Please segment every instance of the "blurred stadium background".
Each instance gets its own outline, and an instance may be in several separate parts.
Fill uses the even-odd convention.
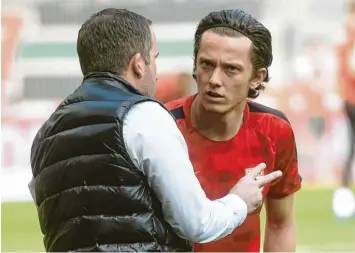
[[[297,194],[296,202],[298,251],[308,252],[319,251],[340,251],[355,252],[355,221],[338,221],[332,216],[331,205],[333,191],[340,180],[339,173],[346,155],[348,142],[347,124],[342,111],[342,101],[337,92],[337,71],[336,46],[344,42],[344,20],[346,9],[346,0],[156,0],[2,0],[1,13],[2,43],[1,86],[2,133],[1,144],[1,192],[2,204],[1,237],[2,251],[44,251],[35,207],[32,203],[27,185],[31,178],[31,171],[29,161],[31,144],[37,130],[61,100],[78,86],[82,79],[76,52],[76,36],[81,23],[92,13],[107,7],[127,8],[152,19],[159,44],[160,54],[158,65],[159,76],[158,99],[164,102],[193,93],[197,90],[191,76],[192,64],[192,45],[194,30],[198,21],[210,11],[231,8],[240,8],[260,19],[271,31],[273,36],[274,62],[270,71],[272,79],[268,85],[267,89],[257,101],[279,109],[286,113],[294,128],[298,145],[300,169],[304,184],[303,190]]]

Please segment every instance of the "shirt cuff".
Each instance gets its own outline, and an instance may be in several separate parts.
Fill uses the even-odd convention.
[[[246,218],[248,213],[247,206],[244,200],[240,197],[234,194],[229,194],[218,200],[224,204],[230,209],[231,217],[230,216],[228,227],[232,230],[239,226],[244,222]]]

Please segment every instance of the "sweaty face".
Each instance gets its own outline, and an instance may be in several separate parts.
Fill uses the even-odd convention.
[[[251,79],[253,72],[253,68],[251,60],[251,50],[252,42],[247,37],[231,37],[220,35],[210,31],[206,31],[202,36],[199,50],[197,54],[195,72],[199,95],[198,95],[203,107],[208,111],[223,114],[228,112],[247,99],[248,91],[252,83]]]
[[[157,75],[156,60],[159,54],[155,35],[153,31],[151,31],[152,33],[152,47],[150,51],[150,63],[147,67],[145,73],[143,77],[143,85],[144,89],[143,94],[150,97],[154,98],[155,97],[156,89]]]

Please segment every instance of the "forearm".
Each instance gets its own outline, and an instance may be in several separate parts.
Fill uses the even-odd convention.
[[[281,223],[277,223],[267,222],[265,230],[264,248],[264,252],[295,252],[296,248],[295,227],[295,220],[290,220],[292,221]]]
[[[266,212],[266,223],[264,245],[264,252],[295,252],[296,245],[295,236],[295,225],[294,202],[294,193],[298,191],[301,187],[301,178],[298,172],[298,166],[297,151],[294,132],[289,124],[288,127],[288,131],[283,131],[277,145],[277,152],[275,166],[283,172],[283,178],[278,182],[270,187],[265,204]],[[286,124],[283,129],[287,129]]]
[[[191,241],[198,243],[206,243],[220,239],[232,233],[234,229],[243,223],[247,214],[247,208],[245,202],[240,198],[232,194],[230,194],[218,200],[210,201],[205,197],[207,202],[211,202],[203,210],[195,212],[193,210],[189,215],[185,217],[180,213],[175,213],[175,220],[179,220],[179,226],[177,227],[177,231],[181,236]],[[203,199],[199,198],[197,201],[202,203]],[[191,219],[196,220],[196,223],[191,223]],[[187,234],[189,238],[186,238]]]

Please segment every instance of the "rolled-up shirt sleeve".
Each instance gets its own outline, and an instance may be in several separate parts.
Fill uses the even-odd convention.
[[[123,126],[123,135],[128,153],[133,162],[147,178],[149,185],[161,203],[165,220],[171,225],[177,235],[192,242],[205,243],[219,239],[228,235],[245,220],[247,213],[246,203],[237,195],[229,194],[218,200],[212,201],[207,198],[196,177],[188,155],[187,145],[173,118],[162,106],[155,102],[150,101],[137,104],[130,110],[124,119]]]

